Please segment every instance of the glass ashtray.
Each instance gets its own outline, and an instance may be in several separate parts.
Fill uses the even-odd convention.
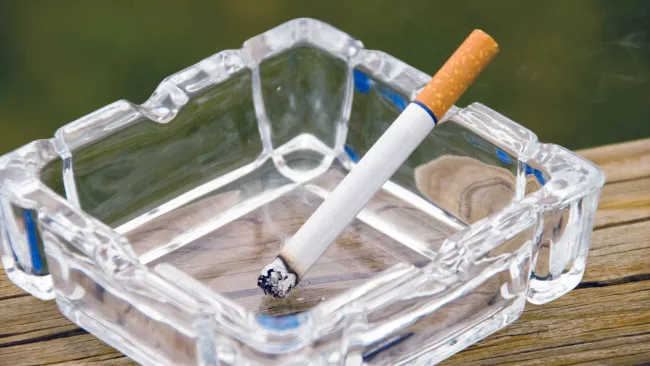
[[[0,158],[1,255],[9,279],[39,299],[55,299],[64,316],[138,362],[147,365],[343,365],[430,364],[441,361],[518,319],[527,301],[541,305],[575,288],[583,275],[595,213],[604,175],[594,164],[561,147],[538,142],[536,134],[479,103],[450,110],[434,130],[365,207],[286,300],[269,298],[256,285],[258,272],[276,256],[285,240],[293,235],[431,77],[383,52],[364,49],[362,43],[329,25],[313,19],[296,19],[246,41],[241,49],[223,51],[165,79],[143,105],[120,100],[60,128],[52,139],[34,141]]]

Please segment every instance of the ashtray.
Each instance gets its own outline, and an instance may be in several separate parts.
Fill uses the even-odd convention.
[[[245,42],[241,49],[223,51],[165,79],[145,103],[116,102],[60,128],[52,139],[34,141],[0,158],[1,254],[6,274],[18,286],[40,299],[54,299],[64,316],[138,362],[147,365],[343,365],[434,364],[517,320],[527,301],[539,305],[558,298],[576,286],[583,275],[595,213],[604,175],[594,164],[557,145],[540,143],[533,132],[479,103],[450,110],[434,130],[364,208],[287,299],[272,299],[255,286],[257,275],[394,120],[431,77],[386,53],[365,49],[361,43],[336,28],[313,19],[295,19]]]

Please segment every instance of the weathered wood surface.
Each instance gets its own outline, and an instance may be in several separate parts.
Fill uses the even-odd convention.
[[[581,154],[600,165],[606,173],[608,180],[601,197],[586,274],[578,288],[554,302],[539,306],[528,304],[525,312],[517,322],[446,361],[445,365],[528,364],[621,364],[625,365],[650,364],[650,139],[584,150]],[[0,268],[0,365],[51,365],[55,364],[130,365],[135,363],[62,317],[53,302],[39,301],[16,288]]]

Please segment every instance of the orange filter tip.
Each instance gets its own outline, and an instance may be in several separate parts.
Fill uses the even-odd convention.
[[[474,81],[485,67],[491,62],[499,50],[499,46],[493,38],[481,30],[474,30],[417,96],[415,100],[428,107],[436,119],[440,119],[451,107]]]

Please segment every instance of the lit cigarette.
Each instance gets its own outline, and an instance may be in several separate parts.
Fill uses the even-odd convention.
[[[458,99],[499,51],[498,44],[488,35],[480,30],[475,29],[430,81],[417,97],[401,114],[293,237],[288,241],[274,261],[263,269],[258,279],[258,285],[267,293],[282,299],[297,285],[307,272],[361,210],[367,202],[393,174],[429,133],[438,121]]]

